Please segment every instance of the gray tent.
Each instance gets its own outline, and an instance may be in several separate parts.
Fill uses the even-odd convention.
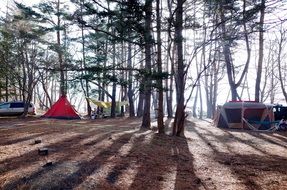
[[[273,128],[275,123],[274,120],[273,105],[255,102],[245,101],[240,102],[227,102],[222,106],[218,106],[214,121],[216,126],[222,128],[242,129],[263,130],[268,130]]]

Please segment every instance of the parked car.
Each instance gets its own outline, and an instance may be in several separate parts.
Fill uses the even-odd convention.
[[[1,103],[0,106],[0,116],[6,116],[19,115],[23,114],[24,110],[24,102],[20,101],[12,101],[14,102],[9,102]],[[35,107],[31,102],[28,109],[28,114],[36,115],[36,111]]]

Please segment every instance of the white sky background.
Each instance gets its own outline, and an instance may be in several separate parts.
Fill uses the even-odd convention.
[[[250,69],[248,74],[249,88],[250,86],[251,101],[254,97],[254,86],[256,78],[256,74],[255,74],[257,62],[258,46],[257,48],[258,44],[257,38],[256,40],[251,41],[256,44],[252,44],[252,51],[250,63]],[[231,100],[229,95],[229,99],[227,98],[229,93],[229,89],[227,77],[226,77],[221,81],[220,82],[218,100],[218,104],[222,104],[228,100]],[[242,46],[238,46],[236,49],[237,53],[234,56],[234,62],[238,65],[245,63],[246,57],[246,48],[243,44]],[[282,9],[285,11],[279,10],[274,11],[271,15],[267,14],[265,18],[265,22],[270,22],[274,20],[274,19],[278,20],[279,14],[281,18],[287,18],[287,9]],[[5,14],[6,10],[6,5],[9,4],[8,6],[13,4],[13,0],[0,0],[0,10],[1,14]],[[41,2],[46,0],[14,0],[17,2],[22,3],[28,6],[32,6],[33,5]],[[282,101],[282,97],[279,95],[277,98],[276,102],[280,103],[284,103]],[[267,41],[267,34],[264,34],[265,41],[265,45],[266,47]],[[285,1],[285,6],[286,8],[287,4],[286,0],[281,0],[283,6]],[[202,94],[203,98],[205,97],[205,93],[203,89],[202,90]],[[267,54],[267,50],[265,47],[264,51],[265,56]],[[239,95],[241,91],[239,87],[238,91]],[[244,98],[242,99],[247,99],[247,94]],[[193,102],[193,101],[189,102],[192,106]],[[189,35],[189,34],[186,36],[193,36],[193,34]],[[187,93],[191,92],[187,89]],[[184,96],[188,97],[188,93]],[[193,68],[191,71],[195,71]],[[194,90],[194,94],[193,97],[195,95],[195,91]],[[76,46],[75,49],[77,49]]]
[[[2,14],[6,12],[6,9],[7,3],[9,7],[14,4],[14,0],[0,0],[0,9]],[[26,4],[24,5],[28,5],[30,6],[41,2],[43,0],[15,0],[16,2]]]

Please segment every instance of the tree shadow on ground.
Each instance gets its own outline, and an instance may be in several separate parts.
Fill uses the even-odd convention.
[[[287,141],[287,132],[278,132],[270,134],[271,136],[285,142]]]
[[[175,143],[173,143],[173,152],[177,153],[173,156],[176,160],[177,168],[177,172],[175,185],[175,189],[181,190],[182,189],[198,189],[198,187],[202,185],[201,179],[199,179],[196,175],[194,171],[193,156],[190,151],[188,145],[187,140],[184,136],[184,138],[180,138],[176,140],[175,139]]]
[[[252,137],[258,138],[265,141],[266,142],[271,143],[271,144],[279,146],[283,148],[287,148],[287,139],[285,139],[281,137],[281,138],[280,140],[280,136],[276,136],[273,134],[278,134],[278,132],[272,133],[258,132],[254,132],[250,131],[252,132],[246,132],[244,133],[249,133],[247,134],[254,136]]]
[[[263,186],[262,181],[269,183],[273,183],[272,179],[267,178],[269,172],[275,173],[279,173],[284,176],[285,175],[287,181],[287,157],[275,156],[264,150],[260,148],[255,144],[250,143],[250,141],[242,139],[233,135],[231,131],[225,130],[221,131],[220,135],[214,134],[208,127],[196,126],[188,129],[191,133],[196,133],[199,138],[212,150],[213,159],[218,163],[225,167],[225,168],[229,168],[233,175],[240,181],[245,185],[246,189],[264,189]],[[231,141],[234,143],[240,143],[251,147],[255,150],[259,151],[262,154],[246,154],[243,149],[240,153],[234,151],[230,145]],[[226,147],[227,147],[228,152],[224,152],[218,147],[218,143],[220,143]],[[253,138],[259,138],[263,141],[267,139],[261,136],[263,135],[258,135]],[[277,145],[277,143],[266,141]],[[267,180],[265,181],[264,176]]]
[[[136,160],[138,167],[137,173],[134,178],[133,182],[128,189],[165,189],[166,182],[174,181],[173,187],[167,187],[170,189],[197,189],[201,185],[201,181],[195,174],[193,164],[193,156],[190,152],[186,137],[173,137],[165,135],[156,134],[152,134],[151,138],[149,142],[145,144],[138,143],[133,145],[133,150],[130,155],[134,152],[143,150],[141,158]],[[167,120],[166,125],[167,127],[171,120]]]
[[[122,146],[129,142],[130,139],[134,133],[129,133],[121,135],[117,140],[116,140],[107,148],[102,151],[97,155],[93,158],[91,160],[82,162],[78,165],[79,169],[75,172],[66,177],[60,181],[58,181],[56,185],[55,185],[50,189],[60,189],[64,187],[65,188],[71,189],[76,187],[82,183],[91,175],[96,172],[108,162],[110,157],[112,157],[118,154],[118,152]]]
[[[24,137],[14,139],[6,141],[2,143],[0,141],[0,145],[2,146],[14,144],[23,142],[24,141],[31,140],[32,138],[36,138],[40,137],[44,135],[43,133],[38,133],[34,134]],[[44,134],[47,135],[47,133]],[[50,132],[49,134],[51,134]]]
[[[32,150],[25,153],[18,157],[6,159],[0,162],[0,164],[7,164],[6,171],[13,170],[15,170],[22,167],[28,166],[40,160],[43,160],[43,158],[48,158],[53,156],[53,154],[56,154],[63,151],[68,154],[61,156],[64,158],[70,156],[75,156],[75,153],[79,153],[81,147],[82,146],[77,143],[79,143],[85,139],[95,135],[98,131],[94,131],[94,133],[82,134],[80,134],[51,143],[48,145],[43,147],[48,148],[49,152],[49,156],[42,156],[38,155],[38,149]],[[98,137],[99,138],[95,138],[94,143],[100,142],[106,138],[107,138],[113,134],[113,132],[111,132]],[[87,147],[82,147],[83,151]],[[30,146],[34,146],[35,145],[27,144]],[[8,165],[7,163],[13,163]]]
[[[32,184],[43,176],[48,173],[52,173],[60,166],[65,169],[64,165],[75,157],[80,156],[83,152],[106,139],[112,140],[111,137],[112,135],[117,134],[128,132],[134,128],[135,124],[128,127],[121,128],[111,127],[110,132],[106,132],[110,130],[108,129],[103,130],[102,128],[90,131],[88,129],[86,133],[74,133],[77,135],[67,138],[63,139],[59,139],[59,141],[50,144],[46,146],[49,150],[49,157],[56,158],[56,160],[53,160],[53,165],[48,167],[38,166],[38,170],[34,171],[30,174],[26,176],[20,174],[20,180],[19,178],[6,183],[4,189],[17,189],[18,187],[25,186],[28,182]],[[21,168],[29,167],[36,164],[36,166],[48,157],[38,156],[37,148],[36,149],[11,159],[2,160],[0,164],[4,164],[5,166],[4,171],[1,167],[1,172],[4,176],[5,173],[13,171],[21,173]],[[85,160],[81,163],[76,163],[76,167],[71,166],[75,168],[80,168],[79,171],[81,173],[86,173],[82,170],[87,170],[86,174],[87,173],[92,170],[89,166],[90,161],[85,161]],[[124,134],[115,144],[122,144],[126,143],[125,136]],[[99,155],[111,155],[113,150],[114,149],[102,151]],[[70,130],[72,132],[76,131],[80,132],[80,127],[71,127]],[[50,186],[47,184],[43,186],[40,185],[39,188],[46,189]],[[81,143],[83,140],[91,138],[87,143]],[[74,179],[78,174],[71,176],[68,180],[69,181],[70,178]],[[57,186],[54,188],[62,189],[61,186]],[[61,179],[56,179],[55,181],[62,179],[63,175],[59,178]],[[133,133],[128,133],[129,138]],[[63,180],[64,181],[61,185],[65,184],[67,181]],[[47,133],[55,130],[51,129],[51,131],[47,131]],[[94,166],[94,170],[98,167]],[[83,169],[85,168],[90,168],[90,169]],[[84,175],[79,175],[82,177]],[[117,148],[115,146],[113,148]]]
[[[65,162],[69,161],[69,158],[75,157],[78,155],[73,152],[72,154],[66,150],[65,155],[57,160],[52,166],[48,167],[43,167],[36,171],[30,175],[5,185],[4,189],[16,189],[22,186],[24,187],[28,185],[25,184],[31,184],[31,187],[35,189],[71,189],[82,183],[85,179],[103,165],[107,160],[110,156],[115,155],[119,148],[129,141],[130,137],[135,133],[128,133],[124,134],[114,141],[111,146],[103,150],[96,156],[90,160],[84,160],[80,162],[74,163],[74,169],[64,175],[59,174],[60,171],[56,173],[58,166],[63,166]],[[99,142],[111,134],[107,134],[102,136],[99,140],[98,138]],[[49,180],[42,179],[46,176],[52,178]],[[76,145],[79,141],[73,141]],[[36,181],[43,181],[39,183]],[[78,154],[82,154],[79,151]],[[81,146],[86,146],[85,144]]]
[[[206,127],[207,128],[200,127],[200,130],[203,130],[207,136],[213,137],[217,139],[217,142],[221,142],[223,144],[228,148],[231,153],[233,148],[227,145],[232,142],[236,142],[236,141],[250,147],[259,152],[266,155],[271,155],[267,151],[252,143],[252,140],[249,140],[243,139],[234,135],[232,132],[233,131],[223,130],[219,128],[217,129],[221,131],[221,135],[217,135],[211,132],[213,131],[208,128]],[[200,133],[203,137],[203,133],[198,131],[197,132],[198,135]],[[244,131],[240,131],[243,132],[244,134]],[[217,148],[213,149],[214,150]],[[237,130],[236,132],[238,132]],[[207,137],[206,139],[208,139]]]
[[[170,184],[170,180],[174,181],[172,189],[197,189],[201,184],[201,180],[194,174],[193,160],[193,156],[190,152],[186,138],[172,137],[164,135],[155,134],[151,131],[138,131],[120,135],[118,139],[114,140],[113,143],[91,159],[74,164],[73,171],[63,176],[56,175],[61,179],[55,179],[55,182],[47,181],[32,187],[39,189],[72,189],[76,188],[95,189],[152,189],[165,189],[165,184]],[[45,177],[49,173],[55,175],[57,168],[61,167],[67,158],[67,156],[46,170],[38,171],[24,179],[14,182],[14,184],[21,185],[30,184]],[[121,186],[117,186],[122,177],[126,177],[125,174],[131,167],[135,172],[133,176],[129,176],[131,181],[129,185],[125,187]],[[111,168],[108,167],[109,171],[102,176],[101,172],[104,167],[112,163]],[[126,153],[120,152],[124,146],[131,146]]]

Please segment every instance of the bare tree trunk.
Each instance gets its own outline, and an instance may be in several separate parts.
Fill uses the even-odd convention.
[[[54,102],[54,98],[55,98],[54,94],[54,90],[55,86],[54,78],[52,75],[51,87],[50,91],[51,95],[51,99],[52,103]],[[50,106],[51,106],[51,105],[50,104]]]
[[[165,86],[168,90],[165,92],[167,112],[168,115],[167,116],[168,118],[172,118],[173,117],[172,104],[172,88],[173,78],[172,73],[170,79],[166,79],[165,82]],[[167,72],[168,70],[169,66],[168,62],[169,64],[169,57],[167,60]]]
[[[255,101],[259,102],[260,100],[260,87],[262,71],[263,60],[264,38],[264,25],[265,7],[265,0],[261,0],[260,20],[259,23],[259,55],[257,69],[257,75],[255,86]]]
[[[177,104],[173,127],[173,135],[180,136],[184,135],[184,131],[185,113],[184,97],[185,85],[185,76],[183,54],[183,38],[182,34],[183,28],[183,6],[184,0],[177,0],[177,6],[175,12],[176,16],[175,27],[175,44],[177,48],[177,68],[175,77],[176,79],[176,84]]]
[[[143,79],[141,79],[140,84],[139,96],[137,108],[137,117],[142,117],[143,115],[144,99],[144,87],[143,83],[144,85]],[[141,61],[140,65],[140,69],[143,69],[143,64]],[[144,55],[142,54],[141,54],[142,56]]]
[[[213,89],[212,80],[213,74],[211,69],[209,68],[207,68],[204,73],[204,85],[206,101],[207,109],[207,118],[211,118],[212,116],[212,98],[213,92],[212,94]],[[206,68],[206,44],[206,37],[207,29],[205,21],[205,12],[203,15],[203,30],[204,28],[203,35],[203,40],[202,53],[201,62]],[[209,57],[208,62],[211,62],[212,58],[211,59],[212,52],[213,42],[210,43]],[[210,36],[211,40],[212,38],[212,33]],[[214,67],[214,64],[212,64],[212,67]]]
[[[21,52],[23,60],[22,59],[22,64],[23,80],[23,90],[22,88],[23,101],[25,102],[24,107],[24,111],[22,115],[19,117],[24,118],[25,118],[27,114],[28,110],[28,106],[26,104],[26,98],[29,99],[28,93],[27,93],[29,89],[28,90],[29,82],[27,85],[27,80],[29,80],[29,72],[28,74],[29,67],[29,63],[27,49],[28,49],[27,46],[22,45]],[[24,51],[25,49],[25,53]]]
[[[203,117],[203,107],[202,92],[201,85],[201,81],[199,78],[198,82],[199,98],[199,119],[202,119]],[[202,72],[202,66],[205,65],[205,53],[203,53],[201,57],[201,63],[200,63],[198,71],[197,70],[198,74],[197,74],[199,77],[201,70]],[[205,49],[205,44],[203,47],[204,51]]]
[[[60,11],[60,0],[58,0],[57,5],[57,13],[58,11],[57,18],[57,28],[56,32],[57,40],[57,50],[59,63],[60,69],[60,95],[62,96],[66,96],[67,91],[65,81],[64,65],[63,60],[63,51],[61,45],[61,41],[60,30],[61,26]]]
[[[231,92],[232,100],[237,100],[237,95],[236,86],[234,81],[232,64],[231,59],[231,53],[230,48],[229,37],[227,36],[226,25],[226,20],[223,5],[220,5],[220,18],[222,23],[221,24],[222,35],[223,51],[225,61],[227,70],[228,80]]]
[[[102,81],[101,85],[98,85],[99,95],[99,100],[101,101],[105,101],[105,91],[107,86],[105,81]],[[108,43],[106,39],[104,46],[105,50],[105,52],[108,52]],[[103,112],[103,108],[102,107],[98,107],[97,110],[98,115],[100,111],[101,113]],[[105,69],[107,65],[107,59],[105,56],[105,59],[104,63],[103,65]],[[102,74],[101,73],[102,77],[104,77],[106,73],[104,70]],[[106,57],[107,55],[105,54]],[[99,83],[101,82],[100,80]],[[97,53],[96,51],[95,53]]]
[[[111,118],[115,118],[116,116],[116,83],[114,80],[112,87],[112,98],[111,113]],[[112,46],[113,50],[113,69],[114,67],[113,72],[113,78],[115,78],[116,77],[115,72],[116,56],[115,58],[116,54],[116,48],[115,41]]]
[[[151,58],[152,38],[151,30],[152,16],[152,1],[154,0],[146,0],[145,3],[145,32],[144,36],[145,40],[145,66],[146,72],[151,73]],[[151,100],[151,81],[150,76],[145,75],[145,80],[145,97],[144,112],[142,121],[141,128],[149,129],[150,128],[151,120],[150,116]]]
[[[193,107],[192,116],[195,118],[197,118],[197,107],[198,93],[198,85],[196,88],[196,93],[194,98]]]
[[[174,62],[175,46],[172,47],[173,42],[172,41],[172,33],[171,28],[173,23],[174,17],[173,19],[172,2],[171,0],[167,0],[167,2],[169,13],[169,19],[167,33],[168,37],[167,44],[168,42],[167,53],[167,71],[169,71],[169,60],[170,62],[170,76],[171,76],[169,80],[167,79],[166,80],[166,88],[168,88],[168,90],[166,93],[166,98],[167,108],[168,118],[172,118],[173,116],[173,105],[172,107],[173,101],[173,92],[174,74]],[[169,81],[169,84],[168,82]]]
[[[5,88],[4,86],[5,94],[5,101],[8,102],[9,100],[9,76],[7,72],[5,75]],[[8,64],[9,53],[6,49],[5,54],[5,64]],[[9,13],[8,15],[9,5],[7,0],[6,9],[6,18],[8,21]],[[5,25],[5,29],[6,27],[8,25]],[[2,92],[2,88],[0,91]]]
[[[220,71],[220,62],[221,64],[220,57],[221,57],[220,52],[220,45],[218,48],[218,44],[216,41],[214,44],[215,49],[218,49],[218,51],[215,51],[213,55],[212,66],[212,76],[210,82],[210,86],[211,90],[210,93],[211,109],[210,118],[213,118],[217,107],[218,85],[219,81],[221,78],[219,76],[221,72],[222,77],[223,75],[223,71]],[[217,18],[216,20],[218,20]],[[212,59],[211,57],[210,59]]]
[[[286,30],[283,30],[282,28],[283,26],[281,25],[280,37],[278,43],[278,54],[277,61],[278,65],[279,79],[280,84],[282,92],[284,96],[286,103],[287,101],[287,91],[286,93],[284,82],[285,78],[283,78],[282,71],[283,67],[282,69],[282,60],[281,62],[282,54],[282,50],[284,45],[284,41],[285,43],[287,38],[286,33],[287,35]]]
[[[137,109],[137,117],[142,117],[143,116],[143,112],[144,100],[144,93],[143,92],[139,92],[139,97]]]
[[[205,78],[205,94],[206,98],[207,112],[207,118],[212,118],[212,107],[213,101],[214,89],[214,85],[216,81],[212,80],[215,79],[214,74],[217,71],[213,69],[217,68],[216,67],[215,64],[215,60],[212,60],[213,64],[212,63],[212,68],[206,70],[204,78]],[[211,56],[215,56],[215,52],[213,55],[211,52],[211,50],[210,49],[209,56],[209,60],[213,59],[211,57]]]
[[[151,94],[152,102],[151,100],[152,104],[151,107],[153,111],[152,114],[154,114],[154,118],[158,118],[158,112],[157,108],[158,104],[158,92],[154,91],[152,91]]]
[[[197,84],[196,88],[196,92],[193,103],[193,113],[192,113],[194,118],[197,118],[198,117],[197,113],[198,114],[197,104],[198,104],[199,87]],[[196,52],[195,57],[195,61],[196,71],[197,75],[198,75],[200,71],[199,66],[198,59],[198,55]],[[193,46],[196,47],[196,37],[198,33],[196,30],[193,33]],[[193,13],[193,17],[196,18],[196,12],[194,8]],[[194,0],[193,5],[195,8],[195,2]]]
[[[161,76],[162,70],[162,60],[161,55],[162,57],[161,47],[162,43],[161,38],[161,23],[160,4],[160,0],[156,0],[156,15],[157,15],[156,19],[157,25],[156,23],[157,29],[157,67],[159,75]],[[164,119],[163,104],[163,91],[162,78],[159,77],[158,82],[157,80],[158,86],[158,116],[157,120],[158,128],[159,133],[164,133],[164,124],[163,117]]]
[[[90,94],[89,91],[89,83],[87,77],[84,81],[85,83],[83,84],[83,79],[81,79],[81,83],[82,89],[84,93],[86,102],[87,113],[90,118],[91,114],[91,107],[89,99]],[[82,65],[85,70],[86,67],[86,59],[85,50],[86,52],[85,45],[85,37],[84,28],[84,24],[81,24],[81,31],[82,49],[82,61],[83,65]],[[83,12],[83,7],[85,2],[84,0],[81,1],[81,6],[80,11],[81,9],[81,16]],[[85,72],[82,72],[82,74],[87,74],[86,70]]]
[[[29,49],[29,51],[27,46],[25,46],[25,55],[23,63],[25,63],[25,73],[27,82],[24,83],[28,85],[24,87],[25,91],[23,92],[25,95],[25,99],[23,99],[24,103],[24,111],[22,115],[21,116],[23,119],[28,113],[28,109],[33,97],[34,88],[36,84],[36,82],[34,78],[35,72],[35,63],[37,52],[33,43]],[[30,53],[28,56],[28,50]],[[24,52],[24,49],[23,50]]]
[[[213,43],[211,43],[211,47],[209,53],[209,59],[208,57],[209,63],[207,63],[212,65],[212,67],[207,69],[206,69],[204,79],[205,87],[205,91],[207,110],[207,118],[212,118],[213,114],[213,96],[215,95],[214,91],[215,85],[217,78],[215,77],[215,73],[216,75],[218,71],[216,68],[216,52],[215,50],[213,54],[212,51],[212,49]],[[204,54],[206,53],[201,52]],[[207,66],[206,65],[204,65],[205,67]],[[205,64],[205,60],[204,63]]]
[[[218,85],[218,68],[216,64],[216,62],[213,67],[214,72],[213,77],[214,75],[213,82],[214,80],[213,87],[212,96],[211,101],[212,99],[212,103],[211,106],[212,104],[211,111],[212,109],[211,115],[213,119],[214,115],[214,114],[216,110],[217,103],[217,99]],[[217,60],[219,66],[220,62],[218,59],[218,62]]]
[[[39,71],[39,75],[41,76],[39,76],[41,79],[42,88],[43,88],[47,102],[48,102],[49,102],[49,107],[53,106],[52,105],[52,101],[47,89],[47,85],[46,87],[47,83],[47,75],[45,80],[42,72],[41,74]],[[46,107],[47,105],[47,104],[46,102]],[[53,85],[53,80],[52,83]]]
[[[270,87],[271,91],[270,96],[270,103],[273,104],[274,104],[275,98],[275,90],[276,92],[275,88],[276,90],[275,78],[276,74],[275,76],[276,70],[275,72],[275,67],[274,63],[275,64],[272,58],[273,58],[273,55],[271,55],[271,51],[273,51],[273,48],[270,48],[269,51],[268,62],[272,63],[271,64],[271,76],[270,81],[271,85]]]
[[[202,97],[201,84],[200,80],[198,81],[199,95],[200,104],[199,111],[199,119],[203,119],[203,102]]]
[[[221,30],[221,34],[223,53],[226,66],[227,73],[232,99],[233,100],[241,99],[238,94],[237,89],[239,87],[243,80],[248,70],[249,63],[250,59],[250,51],[248,35],[245,22],[243,25],[244,27],[244,34],[247,50],[247,59],[243,70],[239,78],[238,82],[235,82],[235,77],[236,73],[234,67],[235,69],[235,67],[232,62],[231,43],[232,45],[233,38],[233,34],[229,32],[227,27],[229,22],[230,22],[230,17],[226,18],[227,13],[229,13],[230,9],[228,8],[227,3],[226,1],[220,1],[218,5],[219,5],[219,13]],[[243,3],[243,18],[246,18],[245,6],[245,0]],[[233,14],[232,10],[230,14]]]
[[[126,68],[127,66],[126,62],[127,58],[126,53],[127,52],[126,49],[126,43],[122,42],[121,43],[121,62],[124,64],[121,66]],[[120,89],[121,94],[120,101],[122,102],[127,100],[127,86],[125,85],[121,85],[121,91]],[[123,117],[125,116],[126,105],[117,105],[120,106],[120,116]],[[125,81],[127,81],[127,74],[123,69],[120,74],[121,74],[121,78]]]
[[[129,109],[129,115],[130,117],[134,117],[135,115],[135,110],[133,96],[134,96],[133,83],[133,79],[132,74],[133,76],[132,65],[132,50],[131,43],[128,43],[128,58],[127,62],[128,66],[127,66],[129,70],[128,73],[128,93]]]
[[[26,63],[24,62],[28,61],[27,58],[28,56],[24,53],[27,53],[23,51],[27,48],[23,46],[25,45],[23,43],[21,46],[21,57],[22,61],[21,59],[22,72],[23,76],[21,92],[22,94],[22,100],[25,100],[26,98],[26,91],[27,91],[26,87],[27,75],[26,71],[25,66]]]

